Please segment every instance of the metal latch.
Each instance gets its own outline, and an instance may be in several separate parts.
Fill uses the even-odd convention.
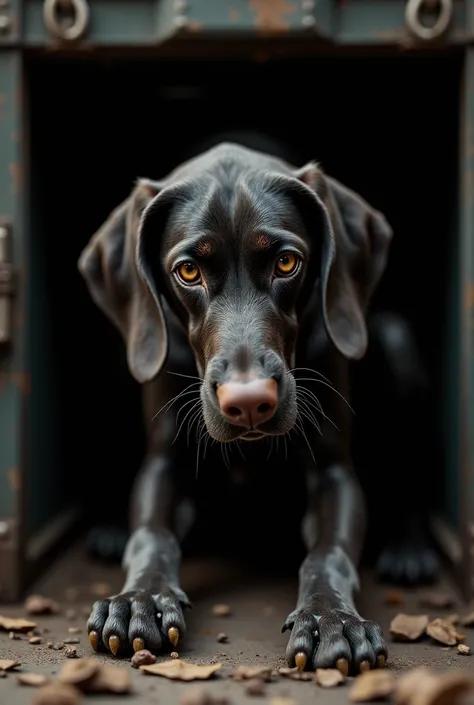
[[[12,336],[12,321],[11,317],[12,305],[12,298],[15,290],[14,281],[14,275],[10,252],[11,244],[11,228],[7,225],[0,222],[0,345],[11,344]]]

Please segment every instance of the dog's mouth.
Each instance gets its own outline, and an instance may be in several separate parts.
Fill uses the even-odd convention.
[[[267,434],[261,432],[256,430],[251,430],[244,433],[240,436],[239,435],[239,440],[252,441],[260,440],[264,438]]]

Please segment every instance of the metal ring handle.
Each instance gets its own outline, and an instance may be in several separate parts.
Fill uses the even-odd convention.
[[[435,23],[432,27],[427,27],[420,21],[420,13],[427,0],[408,0],[405,11],[405,20],[410,31],[420,39],[424,41],[432,41],[442,36],[448,30],[452,15],[452,0],[439,0],[440,6],[438,17]]]
[[[43,19],[46,27],[49,33],[59,39],[67,41],[75,41],[79,39],[84,35],[89,23],[90,12],[87,0],[66,0],[71,7],[74,19],[72,25],[68,27],[64,27],[58,20],[57,15],[57,11],[60,6],[65,4],[65,0],[44,0],[43,11]]]

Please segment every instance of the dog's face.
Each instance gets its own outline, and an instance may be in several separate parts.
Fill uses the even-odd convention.
[[[134,376],[143,383],[157,375],[166,357],[167,336],[161,301],[163,296],[185,326],[203,384],[201,390],[204,419],[210,436],[222,443],[241,438],[254,441],[268,435],[286,434],[297,420],[296,384],[292,374],[301,316],[309,304],[318,303],[329,338],[348,359],[362,357],[367,343],[364,316],[365,305],[385,266],[391,231],[382,216],[345,188],[327,179],[313,163],[299,171],[273,158],[232,145],[221,145],[176,170],[163,185],[142,180],[127,203],[116,211],[81,256],[80,268],[96,301],[120,328],[127,342],[129,363]],[[120,219],[126,221],[120,238]]]

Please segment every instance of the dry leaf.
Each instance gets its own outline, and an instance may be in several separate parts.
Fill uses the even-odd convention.
[[[217,604],[213,606],[212,610],[212,614],[215,616],[221,617],[228,616],[231,614],[231,609],[229,605],[223,604]]]
[[[131,688],[131,680],[129,671],[121,667],[100,665],[101,666],[91,679],[82,684],[81,688],[84,692],[95,693],[102,693],[125,694],[130,692]]]
[[[21,666],[21,662],[18,660],[4,660],[0,659],[0,670],[7,671],[12,670]]]
[[[37,626],[36,623],[22,618],[11,618],[1,615],[0,616],[0,630],[2,629],[6,631],[18,631],[25,632],[29,631]]]
[[[474,611],[472,611],[467,614],[462,616],[460,620],[461,624],[468,627],[474,626]]]
[[[426,632],[431,638],[440,643],[449,646],[454,646],[457,642],[457,633],[453,624],[441,618],[437,618],[427,625]]]
[[[395,705],[457,705],[467,692],[474,688],[474,678],[465,669],[448,673],[438,674],[426,667],[419,667],[405,674],[398,679],[395,692]]]
[[[265,681],[270,680],[272,675],[272,669],[268,667],[254,666],[255,667],[239,666],[236,670],[234,674],[234,680],[238,681],[251,679],[256,678],[261,678]]]
[[[147,674],[162,676],[174,680],[190,681],[195,680],[205,680],[211,678],[222,666],[222,664],[200,665],[188,663],[180,659],[176,660],[171,660],[150,665],[144,665],[139,668]]]
[[[33,673],[26,673],[17,675],[17,679],[20,684],[36,687],[44,686],[50,680],[49,677],[43,674]]]
[[[466,635],[465,634],[461,634],[456,632],[456,640],[458,643],[463,641],[466,639]]]
[[[99,661],[94,659],[89,658],[87,659],[80,659],[64,663],[58,676],[58,678],[61,682],[73,685],[82,686],[93,678],[98,672],[101,666]]]
[[[356,677],[352,686],[348,694],[349,699],[353,702],[368,702],[387,698],[394,692],[395,686],[395,679],[392,673],[386,669],[380,669],[365,672]]]
[[[461,655],[470,655],[470,648],[468,645],[462,644],[458,644],[457,649],[457,653]]]
[[[132,658],[131,663],[132,667],[137,668],[143,665],[150,665],[156,663],[157,659],[149,650],[144,649],[136,652]]]
[[[425,594],[420,598],[419,602],[420,606],[429,608],[440,609],[447,609],[451,607],[455,604],[455,600],[453,596],[448,593],[444,592],[431,592]]]
[[[386,593],[385,600],[385,604],[394,606],[397,605],[402,605],[405,603],[405,599],[404,595],[401,591],[397,590],[391,590]]]
[[[335,687],[345,682],[345,678],[343,674],[337,669],[316,669],[316,683],[322,687],[327,688]]]
[[[395,641],[415,641],[424,634],[429,622],[429,617],[426,615],[410,615],[399,613],[392,621],[390,625],[390,631]]]
[[[79,705],[82,698],[80,692],[74,687],[65,683],[58,682],[54,682],[50,684],[39,688],[32,701],[31,705]]]
[[[314,674],[310,672],[306,671],[300,671],[297,667],[291,668],[287,667],[283,667],[278,670],[278,674],[284,677],[287,677],[296,680],[307,681],[314,680]]]
[[[50,598],[45,597],[41,595],[34,595],[34,594],[27,597],[25,603],[25,609],[28,614],[36,615],[51,614],[59,612],[59,605],[55,601]]]

